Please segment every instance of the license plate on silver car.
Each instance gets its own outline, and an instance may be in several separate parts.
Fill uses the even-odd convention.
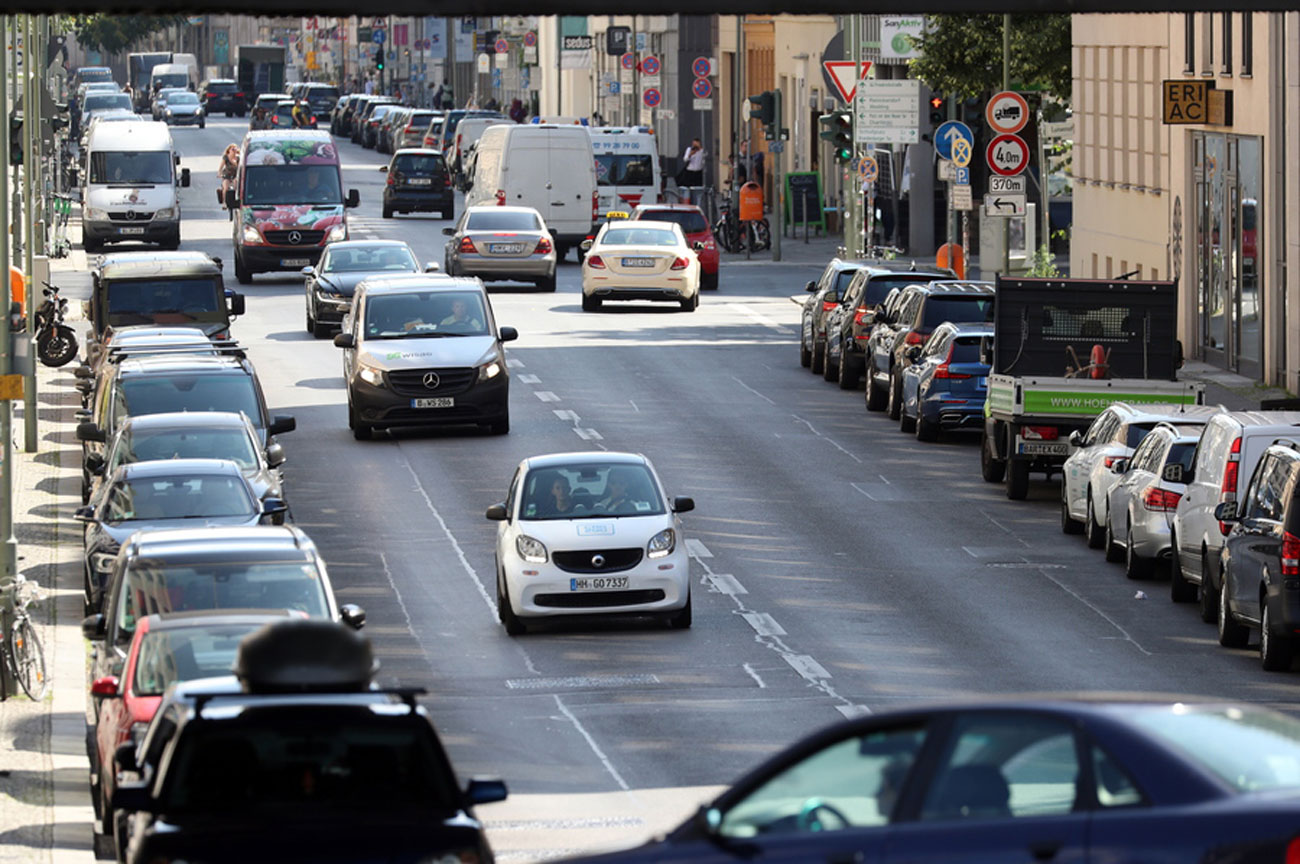
[[[127,227],[119,229],[122,235],[143,235],[145,232],[145,228],[141,227]]]
[[[625,258],[622,259],[622,266],[633,268],[649,268],[654,266],[655,261],[651,258]]]
[[[490,243],[488,246],[488,252],[492,254],[518,254],[524,250],[524,245],[516,243]]]
[[[626,589],[628,585],[628,577],[592,577],[588,578],[570,578],[570,591],[589,591]]]
[[[454,397],[427,397],[425,398],[413,398],[411,401],[411,407],[416,409],[429,408],[449,408],[454,407]]]

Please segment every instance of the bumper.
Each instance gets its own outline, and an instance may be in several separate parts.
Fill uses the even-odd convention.
[[[983,396],[970,397],[963,403],[957,402],[955,397],[944,394],[926,397],[921,403],[921,414],[928,423],[937,423],[944,430],[957,430],[961,429],[980,430],[983,424]]]
[[[297,271],[306,266],[314,266],[319,260],[324,250],[324,246],[309,247],[305,246],[289,247],[265,246],[253,246],[245,245],[237,247],[237,254],[244,265],[250,272]]]
[[[467,276],[476,276],[487,281],[496,280],[509,280],[518,278],[535,279],[552,278],[556,270],[556,259],[553,255],[517,259],[495,258],[476,255],[462,255],[456,259],[457,272]]]
[[[241,99],[226,98],[228,99],[212,99],[207,102],[205,106],[208,113],[220,112],[223,113],[228,112],[241,113],[246,111],[246,103]]]
[[[164,117],[164,120],[171,125],[199,125],[205,121],[205,115],[194,114],[192,115],[182,115],[178,116]]]
[[[1171,534],[1166,513],[1147,510],[1135,504],[1134,520],[1131,526],[1132,541],[1134,550],[1140,557],[1152,559],[1171,557]],[[1117,518],[1123,515],[1117,513]]]
[[[452,189],[449,187],[441,191],[430,191],[426,192],[406,189],[390,192],[386,187],[383,197],[383,203],[396,209],[426,211],[452,210],[454,206],[454,194]]]
[[[541,564],[523,561],[512,551],[503,563],[511,604],[516,614],[522,617],[556,617],[616,613],[651,613],[675,611],[683,607],[689,595],[689,561],[684,545],[680,543],[673,553],[661,559],[644,559],[635,568],[606,574],[576,573],[566,572],[549,560]],[[575,579],[627,579],[626,586],[607,591],[597,586],[591,590],[575,590]]]
[[[640,285],[636,277],[630,277],[620,274],[612,274],[605,276],[593,276],[585,273],[582,289],[584,296],[612,300],[653,300],[676,301],[690,298],[698,294],[698,285],[692,285],[685,277],[645,279]]]
[[[488,381],[474,383],[467,389],[452,395],[454,406],[442,408],[412,408],[412,397],[398,394],[387,388],[377,388],[355,376],[349,383],[349,400],[361,422],[379,427],[469,425],[497,422],[508,418],[509,375],[504,373]]]
[[[158,243],[179,240],[179,221],[154,221],[147,223],[83,222],[83,235],[97,242],[147,242]]]

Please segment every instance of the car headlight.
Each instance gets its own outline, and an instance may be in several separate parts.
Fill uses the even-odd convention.
[[[116,557],[116,551],[111,552],[96,552],[91,554],[90,559],[92,569],[100,573],[107,573],[111,571]]]
[[[521,535],[517,538],[516,545],[518,554],[526,561],[532,563],[544,563],[549,559],[545,545],[540,541],[527,535]]]
[[[166,220],[175,218],[176,212],[174,208],[162,208],[154,212],[154,219],[159,220]]]
[[[478,367],[478,381],[482,382],[493,378],[500,374],[502,370],[502,366],[499,360],[494,360]]]
[[[167,109],[165,112],[167,116],[171,116],[173,115],[173,111],[171,109]]]
[[[251,225],[248,225],[243,228],[242,236],[245,243],[254,244],[261,244],[264,242],[262,236],[256,227]]]
[[[340,223],[331,227],[326,238],[326,242],[333,242],[346,240],[347,236],[347,228],[345,223]]]
[[[384,387],[383,371],[379,368],[362,364],[359,368],[358,375],[364,381],[376,387]]]
[[[108,219],[107,211],[92,207],[85,207],[83,210],[83,220],[103,221]]]
[[[647,557],[652,559],[664,557],[675,550],[675,532],[673,528],[668,528],[659,532],[650,539],[647,549]]]

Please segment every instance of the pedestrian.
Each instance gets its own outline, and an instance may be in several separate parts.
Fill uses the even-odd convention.
[[[221,206],[226,207],[227,195],[232,188],[237,176],[240,158],[240,152],[239,145],[232,143],[227,146],[224,152],[219,166],[218,175],[221,182],[220,200]],[[233,218],[233,210],[230,210],[230,218]]]
[[[706,153],[699,138],[693,138],[683,156],[683,167],[680,173],[680,185],[688,187],[700,187],[704,185],[703,170]]]
[[[490,97],[484,106],[484,110],[493,111],[500,111],[500,105],[498,101],[495,97]]]
[[[364,87],[364,91],[366,95],[373,95],[375,90],[375,81],[371,78],[367,78]]]
[[[522,100],[516,98],[513,99],[508,113],[511,120],[518,124],[523,123],[527,116],[527,112],[523,105]]]

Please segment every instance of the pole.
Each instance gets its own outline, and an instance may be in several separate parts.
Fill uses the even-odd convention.
[[[1041,205],[1040,214],[1041,233],[1039,240],[1040,248],[1045,246],[1050,257],[1050,221],[1049,202],[1048,165],[1044,140],[1044,121],[1041,98],[1037,119],[1039,124],[1037,129],[1039,181]],[[1031,253],[1035,253],[1039,250],[1026,250]]]
[[[10,633],[13,609],[11,592],[16,574],[16,541],[13,531],[12,497],[13,485],[12,471],[13,457],[11,421],[12,417],[12,402],[0,399],[0,510],[0,537],[4,541],[0,553],[0,627],[5,634]],[[0,324],[0,375],[10,372],[12,341],[6,314]],[[0,270],[7,284],[11,263],[10,233],[0,230]],[[6,169],[0,176],[0,225],[8,225],[10,218],[8,190],[9,175]],[[16,20],[14,16],[4,16],[4,42],[13,41],[10,57],[16,55]],[[9,88],[0,86],[0,116],[7,125],[11,103]],[[0,694],[6,694],[14,689],[7,663],[0,663]],[[7,168],[10,160],[8,128],[0,137],[0,167]]]
[[[775,188],[773,197],[774,217],[774,227],[770,232],[773,261],[782,261],[781,244],[783,229],[783,198],[784,194],[783,181],[784,141],[782,141],[783,117],[783,104],[782,91],[778,88],[774,88],[774,108],[775,136],[780,151],[774,154],[774,184]]]
[[[27,95],[25,100],[24,129],[26,139],[23,170],[24,174],[27,240],[25,245],[24,266],[27,282],[27,303],[30,309],[36,309],[33,299],[38,288],[35,277],[34,258],[39,243],[43,255],[44,238],[37,231],[37,196],[43,191],[37,181],[41,177],[43,166],[40,142],[41,106],[40,89],[44,82],[43,45],[39,42],[35,16],[27,15],[26,62],[30,64],[31,73],[25,76]],[[33,454],[37,449],[37,418],[35,364],[30,362],[24,372],[24,451]],[[34,347],[35,315],[27,315],[27,331],[32,340],[29,344]]]
[[[563,22],[564,16],[558,14],[555,21],[556,31],[556,70],[555,95],[556,101],[555,113],[557,117],[562,115],[562,79],[563,33]]]
[[[1003,13],[1002,37],[1003,47],[1003,63],[1002,86],[1003,91],[1010,90],[1010,35],[1011,17],[1009,13]],[[1000,219],[1001,224],[1002,248],[1002,274],[1009,274],[1010,270],[1009,263],[1010,256],[1009,235],[1009,222],[1005,219]]]
[[[853,238],[849,250],[850,256],[855,258],[863,256],[864,204],[860,182],[851,179],[852,195],[852,222]],[[862,63],[862,16],[855,13],[852,17],[852,57],[854,64],[854,93],[861,77]],[[855,127],[853,151],[855,157],[861,158],[860,148],[856,140],[856,129]],[[854,124],[856,128],[856,112],[854,112]],[[850,103],[851,110],[855,107]]]
[[[11,237],[12,255],[17,256],[21,250],[21,214],[22,210],[21,187],[19,180],[19,168],[15,166],[9,167],[9,159],[0,167],[12,171],[11,208],[7,222]],[[19,80],[21,80],[18,69],[19,20],[17,16],[9,16],[9,38],[12,44],[9,54],[9,98],[10,110],[16,111],[20,102]],[[5,135],[9,134],[6,128]]]

